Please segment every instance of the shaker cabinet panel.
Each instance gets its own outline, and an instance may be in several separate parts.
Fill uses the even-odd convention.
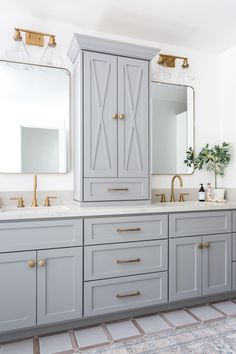
[[[162,271],[166,271],[168,267],[168,262],[167,258],[168,252],[167,248],[168,240],[159,240],[157,241],[150,241],[107,245],[89,246],[85,247],[84,255],[85,259],[84,277],[86,281],[100,279],[131,275]]]
[[[117,119],[112,115],[117,114],[117,56],[85,51],[84,54],[84,177],[117,177]]]
[[[231,268],[232,264],[231,249],[231,234],[223,234],[221,235],[217,235],[205,236],[202,237],[203,247],[203,295],[214,294],[216,293],[230,291],[231,289]]]
[[[82,248],[78,247],[73,248],[38,251],[37,261],[38,259],[37,296],[37,324],[45,324],[79,318],[82,317]]]
[[[149,183],[148,178],[137,178],[133,179],[129,178],[120,178],[116,179],[112,178],[84,178],[84,201],[108,201],[131,200],[139,200],[148,199],[149,195]]]
[[[36,251],[27,251],[29,252],[11,253],[0,254],[0,332],[34,326],[36,325]]]
[[[224,233],[231,232],[231,211],[211,211],[209,212],[191,212],[187,213],[171,214],[169,217],[169,227],[170,237],[194,236],[212,234]]]
[[[158,272],[149,274],[132,276],[120,278],[101,280],[86,282],[84,286],[84,315],[89,316],[98,315],[137,308],[156,305],[167,302],[167,272]]]
[[[118,113],[122,115],[123,119],[118,119],[118,177],[148,177],[148,117],[149,111],[148,94],[149,90],[148,69],[148,62],[136,59],[122,57],[118,57]]]
[[[198,247],[201,246],[201,237],[186,237],[184,238],[171,239],[169,242],[169,297],[170,301],[172,301],[200,296],[201,294],[201,265],[202,249]]]
[[[127,216],[84,219],[84,241],[85,245],[98,244],[117,243],[121,242],[142,241],[162,239],[168,237],[168,215],[160,215],[155,215]]]

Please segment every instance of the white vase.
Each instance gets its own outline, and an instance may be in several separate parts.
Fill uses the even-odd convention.
[[[217,188],[213,189],[213,199],[217,201],[223,201],[225,196],[225,189],[223,188]]]

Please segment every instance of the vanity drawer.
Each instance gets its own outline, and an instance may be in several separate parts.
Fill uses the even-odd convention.
[[[91,316],[137,308],[155,305],[167,302],[167,272],[161,272],[150,274],[126,277],[122,278],[101,280],[86,282],[84,286],[84,316]]]
[[[82,220],[78,219],[57,219],[59,220],[47,221],[14,222],[0,223],[0,252],[17,251],[35,249],[54,248],[63,247],[78,246],[82,245],[82,235],[83,231],[82,224]]]
[[[104,178],[94,179],[96,178],[84,178],[84,201],[108,201],[131,200],[141,200],[149,198],[148,179],[144,178],[127,179],[123,178],[116,179]]]
[[[168,215],[146,215],[144,216],[117,217],[109,218],[104,218],[86,219],[84,222],[84,241],[85,245],[94,244],[100,244],[120,242],[139,241],[167,238],[168,234]]]
[[[194,212],[175,214],[171,214],[169,217],[169,233],[170,237],[174,237],[191,236],[197,235],[225,233],[231,232],[231,211],[217,211],[215,212]]]
[[[160,240],[158,241],[152,241],[133,243],[127,243],[111,245],[91,246],[85,247],[85,281],[123,276],[146,273],[161,271],[167,271],[167,240]]]

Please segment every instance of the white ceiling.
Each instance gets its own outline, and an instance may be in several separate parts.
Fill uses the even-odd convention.
[[[51,23],[54,21],[59,22],[80,28],[89,31],[98,31],[106,33],[131,37],[152,41],[205,50],[219,52],[236,45],[236,0],[36,0],[0,0],[0,19],[4,17],[6,13],[20,17],[24,15],[32,16],[37,24],[37,19],[47,21]]]

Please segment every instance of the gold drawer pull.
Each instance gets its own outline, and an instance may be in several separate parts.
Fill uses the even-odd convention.
[[[125,115],[123,114],[119,114],[119,119],[123,120],[125,117]]]
[[[210,242],[206,242],[208,243],[203,244],[203,247],[208,249],[209,247],[210,249]]]
[[[35,260],[30,260],[28,261],[28,265],[30,268],[34,268],[36,263]]]
[[[107,188],[107,190],[108,192],[113,191],[128,191],[128,188]]]
[[[135,292],[123,294],[118,294],[116,295],[119,299],[128,297],[137,296],[141,295],[140,291],[137,291]]]
[[[112,118],[115,119],[119,118],[118,117],[118,115],[119,114],[116,113],[112,114]]]
[[[198,246],[199,249],[203,249],[203,243],[199,243]]]
[[[117,232],[130,232],[141,231],[141,228],[139,227],[135,228],[129,228],[123,229],[117,228]]]
[[[44,267],[46,264],[46,260],[41,259],[41,261],[40,259],[38,263],[40,267]]]
[[[134,263],[141,262],[141,259],[139,258],[135,258],[137,259],[122,260],[117,260],[116,263],[119,264],[130,263]]]

